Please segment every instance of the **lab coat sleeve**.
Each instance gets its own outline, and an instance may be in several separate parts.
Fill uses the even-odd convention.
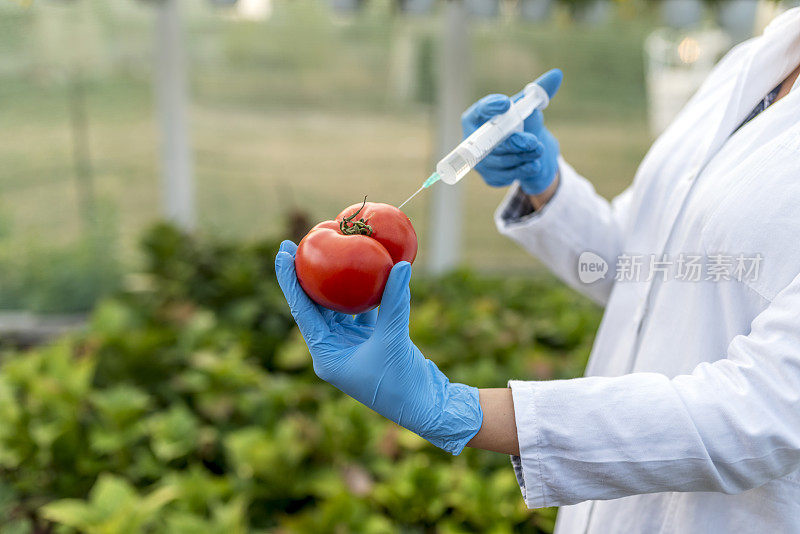
[[[514,459],[526,503],[531,508],[572,504],[587,500],[602,500],[655,492],[705,492],[740,493],[796,471],[800,466],[800,274],[752,322],[750,333],[733,338],[725,358],[697,366],[691,374],[670,378],[656,373],[637,373],[616,377],[594,377],[556,381],[534,382],[510,381],[521,454]],[[676,335],[675,350],[680,350],[680,335]]]
[[[621,251],[622,231],[630,198],[630,189],[624,192],[611,203],[596,193],[591,184],[560,158],[559,163],[560,182],[557,191],[547,204],[537,212],[519,219],[508,219],[504,217],[504,212],[516,193],[518,186],[513,186],[495,213],[495,221],[499,232],[511,238],[540,260],[555,274],[572,287],[603,306],[607,301],[613,284],[613,271]],[[603,279],[587,284],[582,283],[578,277],[578,260],[583,252],[592,252],[600,256],[608,266],[610,274]]]

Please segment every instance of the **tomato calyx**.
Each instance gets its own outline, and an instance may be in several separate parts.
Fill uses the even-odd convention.
[[[361,207],[348,217],[344,217],[340,223],[339,227],[342,234],[347,235],[361,235],[370,236],[373,232],[372,227],[362,218],[354,221],[355,218],[365,206],[367,198],[366,195]]]

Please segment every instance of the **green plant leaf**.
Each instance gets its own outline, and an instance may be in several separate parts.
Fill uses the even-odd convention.
[[[153,451],[158,458],[164,461],[170,461],[190,454],[198,446],[199,429],[197,419],[186,406],[180,404],[172,407],[166,412],[156,414],[150,417],[147,422],[151,438],[151,444]]]
[[[64,500],[55,501],[43,506],[40,510],[41,516],[48,520],[78,529],[85,529],[97,521],[97,513],[92,507],[83,501],[75,499],[62,499]]]

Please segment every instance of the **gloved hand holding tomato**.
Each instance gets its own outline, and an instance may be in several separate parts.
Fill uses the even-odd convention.
[[[358,205],[348,208],[334,221],[321,222],[298,245],[284,240],[276,257],[275,268],[278,281],[311,354],[315,371],[318,376],[385,417],[414,432],[446,451],[457,455],[481,428],[483,417],[477,389],[463,384],[451,383],[432,361],[425,358],[409,337],[411,262],[416,254],[416,236],[408,218],[396,208],[382,204],[365,204],[359,212]]]
[[[295,265],[300,284],[311,299],[325,307],[342,313],[357,314],[370,310],[378,305],[393,265],[401,261],[413,262],[417,253],[417,236],[409,219],[400,209],[387,204],[366,202],[366,197],[362,204],[355,204],[342,211],[335,219],[318,223],[301,241],[297,250]]]

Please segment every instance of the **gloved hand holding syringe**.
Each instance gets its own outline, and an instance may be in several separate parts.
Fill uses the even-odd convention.
[[[422,185],[415,193],[399,206],[401,208],[423,190],[429,187],[439,180],[451,185],[459,181],[482,160],[514,132],[523,130],[524,121],[537,109],[541,110],[547,107],[550,99],[548,91],[538,83],[530,82],[521,93],[521,97],[511,104],[508,110],[491,118],[465,139],[453,150],[437,163],[436,170]],[[560,83],[560,72],[557,82]]]

